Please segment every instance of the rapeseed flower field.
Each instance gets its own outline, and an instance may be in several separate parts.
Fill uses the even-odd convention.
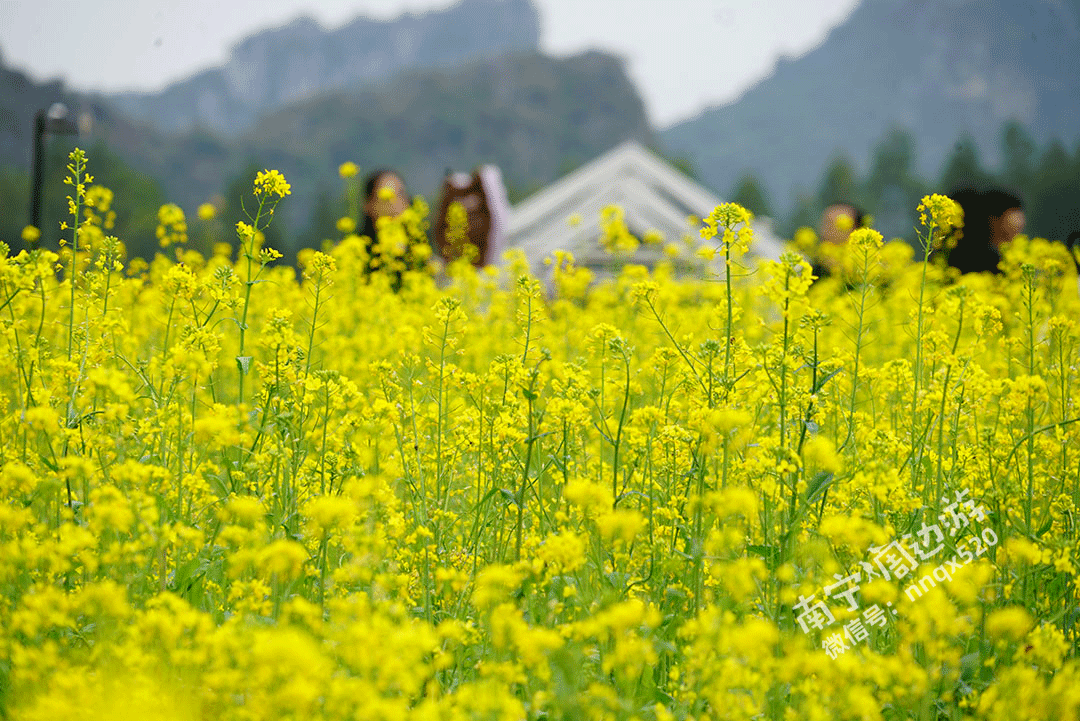
[[[1006,251],[1003,276],[956,276],[926,258],[962,221],[948,198],[929,196],[920,207],[922,254],[861,228],[840,251],[836,275],[815,281],[801,254],[754,262],[746,210],[725,204],[697,225],[687,256],[707,257],[720,272],[692,277],[629,263],[602,282],[563,252],[553,259],[550,288],[528,274],[524,257],[512,257],[502,271],[454,263],[439,280],[416,268],[428,261],[423,203],[380,225],[381,271],[368,275],[367,245],[345,222],[337,244],[301,254],[299,276],[261,237],[291,187],[277,171],[260,172],[233,244],[220,244],[206,258],[186,247],[188,223],[176,205],[161,209],[158,258],[126,263],[121,241],[108,235],[113,197],[88,176],[86,155],[76,150],[69,167],[71,222],[61,252],[0,253],[0,719],[507,719],[1067,719],[1080,717],[1077,574],[1080,449],[1076,264],[1060,244],[1020,237]],[[636,246],[614,210],[605,214],[604,241],[617,254]]]

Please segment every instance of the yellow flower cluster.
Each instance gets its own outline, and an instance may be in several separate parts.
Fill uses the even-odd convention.
[[[704,218],[704,224],[699,232],[702,239],[708,240],[715,237],[719,234],[721,238],[721,247],[726,250],[733,249],[741,253],[746,253],[753,238],[753,232],[751,224],[753,217],[749,211],[736,203],[725,203],[715,207],[708,217]]]
[[[158,210],[158,225],[155,233],[162,248],[177,244],[186,243],[188,239],[186,218],[182,209],[174,204],[165,204]]]
[[[754,261],[722,283],[677,274],[670,259],[598,282],[566,252],[555,255],[550,289],[531,276],[519,254],[501,270],[455,266],[440,280],[393,252],[423,236],[423,207],[379,228],[388,264],[371,274],[367,245],[354,235],[298,259],[303,273],[276,266],[261,240],[267,215],[239,223],[240,255],[189,251],[127,268],[103,261],[112,246],[80,243],[68,264],[46,250],[0,256],[0,715],[14,719],[636,719],[1056,719],[1080,717],[1080,577],[1079,301],[1076,272],[1059,244],[1021,238],[1009,248],[1003,276],[954,277],[912,259],[911,247],[859,229],[841,251],[839,276],[815,281],[801,255]],[[741,246],[749,216],[734,206],[720,207],[705,222],[729,251]],[[269,170],[255,182],[269,204],[289,191]],[[618,211],[606,210],[610,242],[631,252]],[[952,211],[929,201],[928,222]]]
[[[962,227],[964,216],[962,207],[950,198],[940,194],[924,196],[917,208],[920,222],[923,226],[931,230],[939,243],[954,230]]]
[[[265,170],[257,173],[254,185],[254,194],[257,196],[272,198],[276,196],[279,199],[291,194],[291,187],[282,174],[276,170]]]
[[[339,166],[339,174],[341,178],[346,179],[354,177],[359,173],[359,167],[354,163],[350,161],[346,161]]]
[[[213,220],[217,216],[218,210],[214,204],[207,202],[199,205],[197,209],[197,215],[200,220],[207,221]]]
[[[632,253],[639,247],[640,241],[631,234],[625,220],[625,211],[619,206],[612,205],[604,208],[601,212],[601,226],[602,230],[601,245],[606,251],[614,255],[624,255]]]

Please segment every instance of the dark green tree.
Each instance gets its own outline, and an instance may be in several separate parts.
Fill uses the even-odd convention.
[[[14,254],[22,247],[21,235],[22,229],[27,225],[29,214],[29,175],[25,170],[9,167],[0,168],[0,206],[6,210],[0,214],[0,241],[7,243]]]
[[[814,196],[804,193],[800,193],[786,223],[781,229],[783,237],[792,238],[798,229],[804,227],[810,227],[820,234],[822,209]]]
[[[884,137],[875,150],[864,188],[863,198],[866,205],[864,210],[874,217],[874,225],[886,238],[897,237],[912,239],[914,223],[916,219],[915,208],[926,191],[926,184],[917,174],[914,167],[915,149],[914,140],[908,131],[895,127]]]
[[[1023,192],[1028,190],[1030,186],[1037,156],[1037,145],[1035,141],[1023,125],[1015,121],[1011,121],[1003,126],[1002,135],[1002,148],[1003,166],[1000,178],[1003,185]]]
[[[817,196],[817,202],[822,210],[827,206],[839,203],[851,204],[857,207],[862,207],[862,190],[854,168],[850,160],[844,154],[834,158],[827,168],[820,184]]]
[[[160,249],[156,235],[158,211],[167,200],[160,184],[153,178],[135,169],[103,143],[94,144],[88,151],[91,173],[95,179],[95,183],[109,188],[114,194],[112,209],[116,214],[115,227],[107,232],[124,242],[129,257],[142,257],[150,260]],[[193,214],[195,209],[185,209],[186,213]],[[189,226],[193,220],[188,217]]]
[[[946,161],[939,176],[938,187],[942,193],[949,193],[961,188],[974,188],[978,190],[984,190],[993,184],[991,175],[982,167],[979,157],[977,144],[969,134],[965,134],[956,142],[952,153]]]
[[[915,151],[914,140],[909,132],[901,128],[894,128],[884,137],[875,150],[865,185],[865,189],[868,202],[881,198],[891,186],[909,192],[916,188],[920,188],[923,184],[916,174],[914,165]]]
[[[307,227],[298,236],[298,248],[308,248],[321,249],[324,241],[328,240],[335,241],[341,236],[336,227],[337,221],[345,215],[342,201],[334,199],[334,194],[324,186],[317,193]]]
[[[1069,234],[1080,229],[1080,195],[1076,192],[1080,184],[1080,147],[1074,159],[1062,143],[1055,140],[1042,153],[1036,166],[1025,209],[1027,223],[1025,231],[1028,235],[1042,237],[1052,240],[1065,240]]]
[[[87,149],[89,162],[88,171],[93,177],[92,185],[101,185],[113,191],[114,197],[111,209],[115,214],[115,224],[105,232],[121,239],[127,247],[129,257],[136,256],[152,257],[157,248],[155,233],[158,209],[165,200],[160,184],[148,175],[135,169],[102,142],[96,142]],[[70,232],[60,231],[59,224],[64,221],[71,225],[65,198],[72,191],[63,181],[67,174],[68,154],[77,142],[72,139],[47,138],[44,161],[41,208],[41,246],[55,249],[61,237],[70,241]],[[22,248],[21,231],[30,221],[30,172],[14,167],[0,169],[0,229],[0,238],[15,250]]]
[[[772,207],[767,192],[752,173],[747,173],[740,180],[732,193],[732,201],[739,204],[748,209],[756,216],[772,217]]]

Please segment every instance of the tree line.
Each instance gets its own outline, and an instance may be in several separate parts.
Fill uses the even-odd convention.
[[[1009,122],[1001,130],[1001,163],[993,170],[984,165],[977,144],[969,137],[959,138],[934,181],[921,176],[916,169],[915,140],[909,132],[897,128],[887,134],[877,146],[865,173],[860,173],[849,156],[836,156],[824,169],[813,192],[799,195],[786,214],[780,215],[764,187],[753,174],[746,174],[727,196],[759,215],[775,218],[778,233],[790,238],[800,226],[818,228],[824,207],[840,202],[851,203],[873,219],[873,225],[888,237],[912,238],[916,206],[923,195],[932,192],[952,193],[964,188],[1005,190],[1020,197],[1026,214],[1026,234],[1061,241],[1080,228],[1080,140],[1070,149],[1058,139],[1040,145],[1020,123]],[[169,200],[160,182],[131,166],[101,142],[89,148],[92,174],[115,193],[116,224],[112,232],[125,242],[130,257],[152,258],[159,248],[155,234],[158,208]],[[309,208],[299,209],[303,219],[287,239],[275,228],[273,241],[290,257],[302,247],[319,247],[325,239],[336,237],[335,221],[344,213],[345,203],[340,186],[320,185]],[[205,253],[215,241],[231,242],[230,223],[245,217],[241,203],[250,193],[250,183],[258,167],[250,163],[244,171],[231,177],[214,201],[217,208],[216,220],[201,222],[191,235],[191,244]],[[29,174],[23,169],[0,167],[0,239],[15,249],[21,248],[20,235],[29,218],[30,190]],[[42,243],[54,248],[60,237],[59,223],[65,219],[67,186],[63,184],[68,147],[56,141],[48,148],[43,200]],[[687,159],[672,160],[686,173],[695,175]],[[195,208],[185,208],[190,224],[196,225]],[[517,188],[516,199],[528,194]]]
[[[865,174],[861,174],[848,156],[836,156],[825,168],[813,193],[800,194],[786,215],[778,216],[766,190],[753,174],[745,174],[728,195],[758,215],[775,218],[779,233],[789,238],[800,226],[818,228],[824,208],[835,203],[850,203],[872,217],[874,226],[886,236],[912,239],[916,205],[926,193],[953,193],[966,188],[983,191],[997,188],[1020,197],[1026,217],[1026,235],[1061,241],[1080,229],[1080,140],[1070,149],[1058,139],[1040,145],[1020,122],[1007,122],[1000,132],[1001,162],[996,170],[986,167],[975,142],[969,135],[959,138],[934,179],[923,178],[916,169],[916,139],[904,129],[892,129],[876,147]]]

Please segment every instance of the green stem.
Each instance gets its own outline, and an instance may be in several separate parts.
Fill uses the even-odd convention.
[[[917,446],[918,408],[919,388],[922,369],[922,348],[923,314],[927,272],[930,252],[933,245],[934,231],[932,227],[925,244],[919,291],[915,345],[915,360],[913,372],[913,378],[910,433],[911,437],[911,452],[910,457],[912,490],[916,489],[918,484],[918,473],[920,457]],[[922,493],[923,504],[926,505],[928,501],[927,489],[924,485]]]

